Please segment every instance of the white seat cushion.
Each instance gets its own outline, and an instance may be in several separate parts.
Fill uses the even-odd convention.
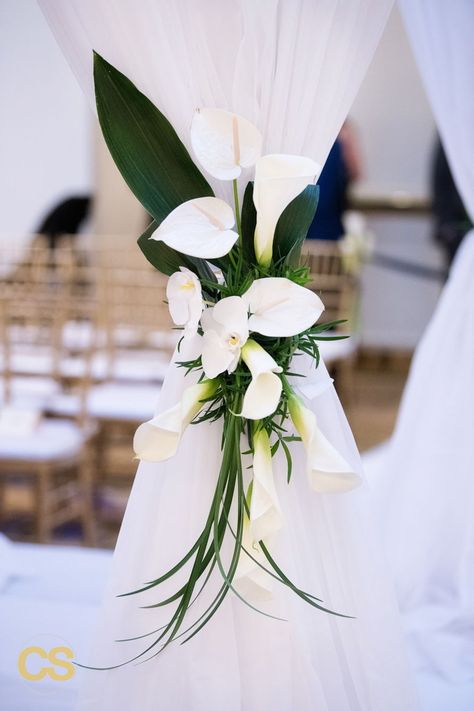
[[[89,392],[87,404],[87,413],[93,418],[121,421],[142,422],[152,418],[154,414],[161,386],[157,384],[139,384],[117,383],[113,382],[97,385],[92,387]],[[78,397],[73,394],[62,394],[51,398],[47,408],[48,412],[55,415],[72,417],[77,415],[80,403]]]
[[[36,429],[27,435],[21,436],[14,436],[0,435],[0,460],[51,461],[75,456],[79,454],[88,434],[71,420],[42,420]]]
[[[350,336],[341,340],[317,341],[321,357],[325,364],[329,365],[339,360],[342,360],[350,357],[357,351],[358,345],[358,339],[354,336]]]

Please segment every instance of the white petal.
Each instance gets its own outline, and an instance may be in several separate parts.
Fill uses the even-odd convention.
[[[271,599],[273,586],[271,576],[260,567],[246,552],[247,552],[262,565],[268,568],[268,562],[259,545],[253,542],[248,519],[246,517],[243,529],[242,546],[244,550],[241,551],[233,583],[235,588],[246,600],[253,601],[267,601]]]
[[[214,393],[217,387],[217,382],[208,379],[186,388],[183,393],[181,403],[181,414],[182,428],[184,429],[194,418],[202,408],[204,404],[203,401]]]
[[[254,202],[257,212],[257,219],[255,235],[255,250],[258,262],[267,266],[271,262],[274,233],[279,217],[292,200],[298,196],[308,185],[314,183],[321,172],[321,166],[308,158],[297,156],[277,154],[263,156],[257,162],[256,167],[254,193]]]
[[[225,332],[239,334],[242,344],[247,340],[248,334],[248,308],[246,303],[240,296],[226,297],[217,302],[213,309],[213,317],[220,325],[224,327]]]
[[[277,407],[281,396],[282,386],[281,380],[277,375],[272,372],[264,372],[253,378],[247,389],[244,397],[241,415],[242,417],[253,420],[262,419],[273,414]]]
[[[316,491],[322,493],[340,493],[350,491],[361,484],[360,476],[354,472],[349,464],[328,440],[316,424],[308,455],[308,474],[311,486]]]
[[[170,247],[190,256],[208,259],[221,257],[228,253],[238,238],[238,234],[231,230],[235,222],[233,211],[229,205],[222,200],[212,197],[192,199],[180,205],[167,216],[150,238],[162,241]]]
[[[255,379],[259,374],[272,371],[273,372],[278,373],[282,372],[282,369],[266,350],[252,339],[249,339],[242,348],[241,356]]]
[[[255,280],[242,298],[248,305],[250,313],[249,324],[249,329],[266,336],[283,337],[292,336],[300,333],[314,325],[324,309],[321,299],[312,291],[285,278],[270,277]]]
[[[196,157],[205,170],[215,177],[222,180],[229,180],[236,179],[241,173],[241,168],[253,165],[261,154],[262,136],[256,127],[246,119],[225,110],[204,108],[195,112],[191,128],[191,143]]]
[[[253,541],[265,540],[277,532],[283,526],[283,519],[274,483],[272,468],[272,461],[269,438],[265,430],[260,430],[254,434],[253,478],[252,493],[250,508],[250,525]]]
[[[223,339],[215,331],[209,330],[204,333],[202,351],[202,364],[204,372],[208,378],[213,378],[225,371],[234,364],[236,354],[235,350],[231,350],[225,347]],[[240,350],[237,356],[240,357]]]
[[[134,437],[133,446],[136,456],[143,461],[163,461],[172,457],[176,453],[179,443],[181,435],[181,403],[178,404],[139,426]]]

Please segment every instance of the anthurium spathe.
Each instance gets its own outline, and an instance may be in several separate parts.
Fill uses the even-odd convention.
[[[315,415],[296,394],[292,393],[288,398],[288,404],[290,415],[294,425],[302,440],[307,453],[307,471],[310,483],[313,489],[320,493],[340,493],[350,491],[361,483],[360,477],[353,469],[319,429]]]
[[[257,262],[263,266],[269,266],[272,258],[274,233],[279,217],[292,200],[298,196],[308,185],[315,182],[321,171],[321,166],[308,158],[299,156],[279,154],[271,154],[262,157],[256,162],[255,179],[253,197],[257,215],[254,243]]]
[[[263,428],[255,428],[253,438],[253,475],[250,508],[250,529],[252,538],[254,542],[267,539],[275,534],[283,526],[283,518],[274,483],[272,467],[272,457],[269,436]]]
[[[241,416],[253,420],[263,419],[274,413],[277,408],[282,393],[282,381],[276,373],[280,373],[282,369],[263,347],[249,338],[241,350],[241,356],[251,373],[252,379],[246,390],[243,401]]]
[[[166,293],[170,314],[174,323],[179,326],[184,326],[184,338],[189,339],[196,335],[200,318],[203,310],[203,303],[201,285],[199,280],[193,272],[184,267],[180,267],[180,271],[173,273],[169,278],[167,285]]]
[[[269,277],[255,280],[242,297],[248,306],[250,314],[249,321],[249,329],[263,335],[277,337],[286,337],[296,335],[313,326],[320,316],[324,309],[322,301],[314,292],[283,277]]]
[[[203,108],[197,110],[194,115],[191,127],[191,143],[195,154],[199,162],[206,171],[216,178],[223,180],[232,180],[239,177],[243,167],[253,166],[261,154],[262,140],[262,135],[250,121],[231,112],[221,109]]]
[[[231,229],[235,223],[233,210],[225,201],[214,197],[204,197],[190,200],[183,203],[173,210],[163,221],[149,239],[162,241],[169,247],[189,256],[206,259],[218,258],[228,254],[238,238],[238,234]]]
[[[210,380],[203,380],[203,382],[187,387],[184,391],[180,402],[139,426],[134,437],[133,447],[137,458],[144,461],[163,461],[175,456],[182,434],[185,429],[204,406],[204,401],[216,391],[218,385],[216,381]]]
[[[231,296],[221,299],[212,307],[205,310],[201,319],[201,323],[203,331],[202,348],[202,365],[204,372],[208,378],[213,378],[227,370],[231,374],[236,368],[241,355],[241,350],[248,338],[248,319],[247,306],[244,300],[238,296]]]

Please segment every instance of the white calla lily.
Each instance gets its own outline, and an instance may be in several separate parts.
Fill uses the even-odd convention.
[[[301,437],[307,453],[307,470],[310,483],[313,489],[320,493],[340,493],[349,491],[357,487],[361,482],[360,476],[354,472],[349,464],[328,440],[318,427],[315,414],[310,410],[296,394],[292,393],[288,399],[289,412],[295,427]]]
[[[263,335],[277,337],[286,337],[296,335],[313,326],[320,316],[324,309],[324,305],[319,297],[314,292],[283,277],[269,277],[255,280],[242,297],[248,306],[250,314],[249,323],[249,329]]]
[[[254,125],[246,119],[228,111],[220,109],[201,108],[195,112],[191,127],[191,144],[196,157],[205,170],[215,177],[221,180],[232,180],[238,178],[242,171],[242,167],[253,166],[261,154],[262,140],[262,135]]]
[[[274,233],[279,218],[286,207],[310,184],[314,183],[319,176],[322,167],[309,158],[299,156],[278,154],[262,156],[256,163],[255,180],[253,198],[257,213],[257,218],[254,243],[257,260],[262,266],[268,266],[272,258]]]
[[[214,197],[204,197],[190,200],[183,203],[173,210],[157,228],[150,238],[158,241],[162,241],[169,247],[189,256],[207,259],[218,258],[227,254],[232,248],[238,238],[238,234],[231,229],[235,223],[233,210],[225,201]]]
[[[262,419],[274,413],[278,406],[282,389],[282,381],[276,373],[281,373],[282,369],[270,355],[266,352],[264,348],[250,338],[241,349],[241,356],[251,373],[252,379],[245,393],[242,406],[241,416],[253,420]]]
[[[251,535],[254,542],[265,540],[276,533],[283,526],[283,519],[276,491],[273,477],[271,448],[267,432],[261,429],[254,431],[253,442],[254,453],[253,460],[253,471],[252,492],[250,506],[250,525]]]
[[[169,278],[167,285],[166,293],[170,314],[174,323],[179,326],[184,326],[184,338],[189,339],[196,335],[200,318],[203,310],[203,303],[201,285],[199,280],[193,272],[184,267],[180,267],[180,271],[173,273]]]
[[[135,434],[133,444],[134,450],[137,458],[144,461],[163,461],[169,459],[176,453],[182,434],[185,429],[204,406],[204,400],[211,396],[217,389],[217,381],[205,380],[200,383],[189,387],[184,390],[180,403],[157,415],[151,420],[140,425]]]
[[[242,547],[235,575],[233,580],[233,584],[238,593],[247,600],[258,601],[267,601],[272,599],[273,592],[272,578],[266,571],[262,569],[262,565],[268,568],[268,562],[258,543],[254,542],[251,531],[251,525],[249,520],[245,514],[243,528],[242,543]]]
[[[247,306],[241,297],[232,296],[224,298],[217,302],[215,306],[205,310],[201,319],[201,325],[203,329],[202,350],[202,364],[204,372],[208,378],[213,378],[224,371],[233,372],[237,366],[241,355],[241,350],[248,338],[248,319]]]

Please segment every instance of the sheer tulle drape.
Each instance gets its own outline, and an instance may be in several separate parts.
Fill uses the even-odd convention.
[[[474,656],[472,652],[472,630],[474,622],[474,374],[474,231],[470,231],[458,254],[434,315],[417,349],[404,395],[396,429],[378,479],[374,481],[374,504],[381,517],[381,526],[386,538],[387,553],[394,570],[399,600],[403,611],[410,615],[414,649],[420,654],[419,664],[458,680],[474,677]],[[474,4],[468,0],[404,0],[401,4],[405,22],[452,170],[467,210],[474,220],[474,44],[471,39],[474,26]]]
[[[152,709],[255,711],[262,709],[310,711],[411,711],[416,705],[406,662],[395,603],[378,557],[376,540],[371,529],[366,488],[341,496],[319,496],[309,491],[301,452],[295,455],[293,480],[288,487],[284,462],[278,461],[275,468],[286,524],[273,548],[278,562],[302,587],[322,596],[330,607],[354,615],[356,619],[342,619],[316,611],[280,586],[264,609],[289,621],[281,622],[259,616],[230,594],[211,623],[187,645],[170,647],[160,659],[107,672],[87,672],[81,710],[126,711],[131,708]],[[91,51],[93,47],[124,72],[165,112],[186,144],[193,108],[205,105],[232,109],[257,123],[266,137],[266,151],[303,153],[323,163],[352,102],[386,21],[392,0],[281,0],[208,0],[204,2],[151,0],[41,0],[40,4],[85,90],[92,96]],[[179,559],[199,531],[214,486],[219,458],[220,424],[188,428],[176,457],[166,463],[139,465],[115,553],[113,571],[94,648],[86,663],[104,665],[120,662],[143,649],[145,640],[118,643],[113,640],[143,634],[163,624],[164,611],[139,609],[146,602],[135,597],[115,598],[118,593],[133,589]],[[354,466],[359,468],[358,453],[337,396],[322,367],[310,377],[322,380],[313,390],[321,393],[311,402],[323,432]],[[182,370],[171,365],[160,397],[160,409],[177,402],[184,385]],[[197,602],[193,615],[198,616],[207,597]]]

